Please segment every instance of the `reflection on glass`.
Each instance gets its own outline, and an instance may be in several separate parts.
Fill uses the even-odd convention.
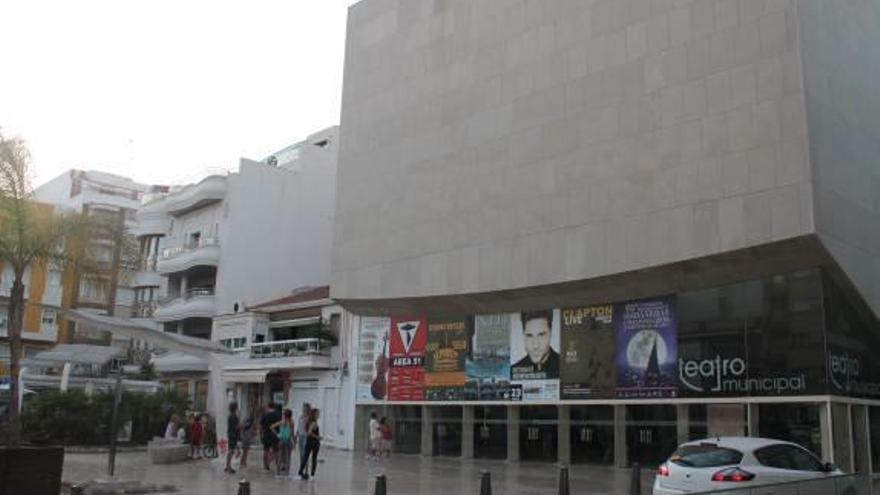
[[[558,442],[558,408],[554,406],[520,406],[520,460],[531,461],[556,462],[558,454],[557,446]]]
[[[758,432],[761,437],[777,439],[793,442],[807,448],[818,456],[821,455],[821,436],[819,416],[819,405],[815,404],[759,404],[759,425]]]
[[[630,462],[639,462],[642,466],[655,467],[666,460],[677,447],[677,416],[675,406],[667,405],[646,405],[644,406],[626,406],[626,424],[627,440]]]
[[[602,464],[609,465],[613,463],[614,457],[614,439],[613,406],[572,406],[570,410],[571,426],[570,439],[571,445],[570,454],[572,463]]]
[[[456,406],[443,406],[441,407],[432,407],[431,410],[433,426],[433,450],[432,455],[439,456],[461,456],[462,432],[462,407]]]
[[[400,453],[419,454],[421,450],[422,406],[416,406],[408,405],[406,406],[393,406],[392,411],[394,438],[393,436],[394,452]]]
[[[507,406],[476,406],[474,410],[474,458],[507,459]]]

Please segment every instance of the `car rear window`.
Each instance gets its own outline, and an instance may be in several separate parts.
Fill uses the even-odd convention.
[[[716,467],[728,465],[739,464],[743,456],[741,452],[733,449],[721,447],[714,445],[692,445],[679,448],[670,458],[670,462],[674,463],[680,466],[700,468],[709,467]]]

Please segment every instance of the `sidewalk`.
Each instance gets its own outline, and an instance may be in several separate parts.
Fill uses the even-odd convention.
[[[145,452],[127,452],[117,455],[117,478],[141,480],[148,483],[174,484],[182,494],[236,495],[239,480],[244,477],[250,481],[252,495],[283,493],[318,495],[372,495],[374,477],[382,471],[387,475],[388,495],[478,495],[481,469],[486,469],[492,473],[493,494],[498,495],[544,495],[556,493],[557,468],[554,464],[531,463],[509,463],[502,461],[463,461],[457,458],[446,458],[399,455],[378,465],[371,465],[359,453],[328,449],[321,452],[316,481],[276,480],[273,474],[263,470],[261,450],[252,451],[249,457],[249,468],[232,475],[223,474],[223,463],[220,459],[193,461],[174,465],[156,466],[150,465]],[[629,495],[630,471],[605,467],[575,465],[570,472],[572,492],[581,495]],[[65,456],[64,479],[77,482],[92,478],[106,478],[107,454],[72,454]],[[653,472],[643,472],[643,494],[650,494]]]

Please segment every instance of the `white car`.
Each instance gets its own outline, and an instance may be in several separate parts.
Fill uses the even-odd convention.
[[[845,474],[831,464],[821,462],[817,456],[797,444],[778,440],[747,437],[721,437],[683,443],[667,461],[658,467],[653,489],[653,495],[671,495],[743,488],[759,485],[823,478]],[[816,494],[828,493],[827,486],[816,484]],[[807,487],[799,493],[813,493]]]

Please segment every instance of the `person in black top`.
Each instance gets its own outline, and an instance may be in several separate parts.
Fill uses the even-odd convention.
[[[226,461],[226,466],[223,472],[234,474],[235,472],[231,466],[232,459],[238,446],[240,431],[240,423],[238,415],[238,407],[237,403],[233,402],[229,404],[229,414],[227,422],[227,427],[228,449]]]
[[[523,312],[521,316],[522,321],[524,345],[527,355],[511,367],[511,380],[528,380],[555,379],[559,377],[559,354],[551,346],[552,326],[553,314],[551,310],[537,311]]]
[[[261,417],[260,422],[261,439],[263,447],[263,463],[266,470],[271,470],[271,464],[277,456],[278,440],[276,436],[272,431],[271,426],[280,421],[281,421],[281,415],[278,410],[277,406],[273,403],[269,403],[266,410]]]
[[[317,408],[311,409],[309,419],[307,425],[307,435],[305,451],[302,457],[299,472],[300,479],[307,480],[310,476],[306,472],[309,457],[311,456],[311,477],[315,476],[317,462],[317,458],[320,447],[321,438],[318,423],[320,413]]]

